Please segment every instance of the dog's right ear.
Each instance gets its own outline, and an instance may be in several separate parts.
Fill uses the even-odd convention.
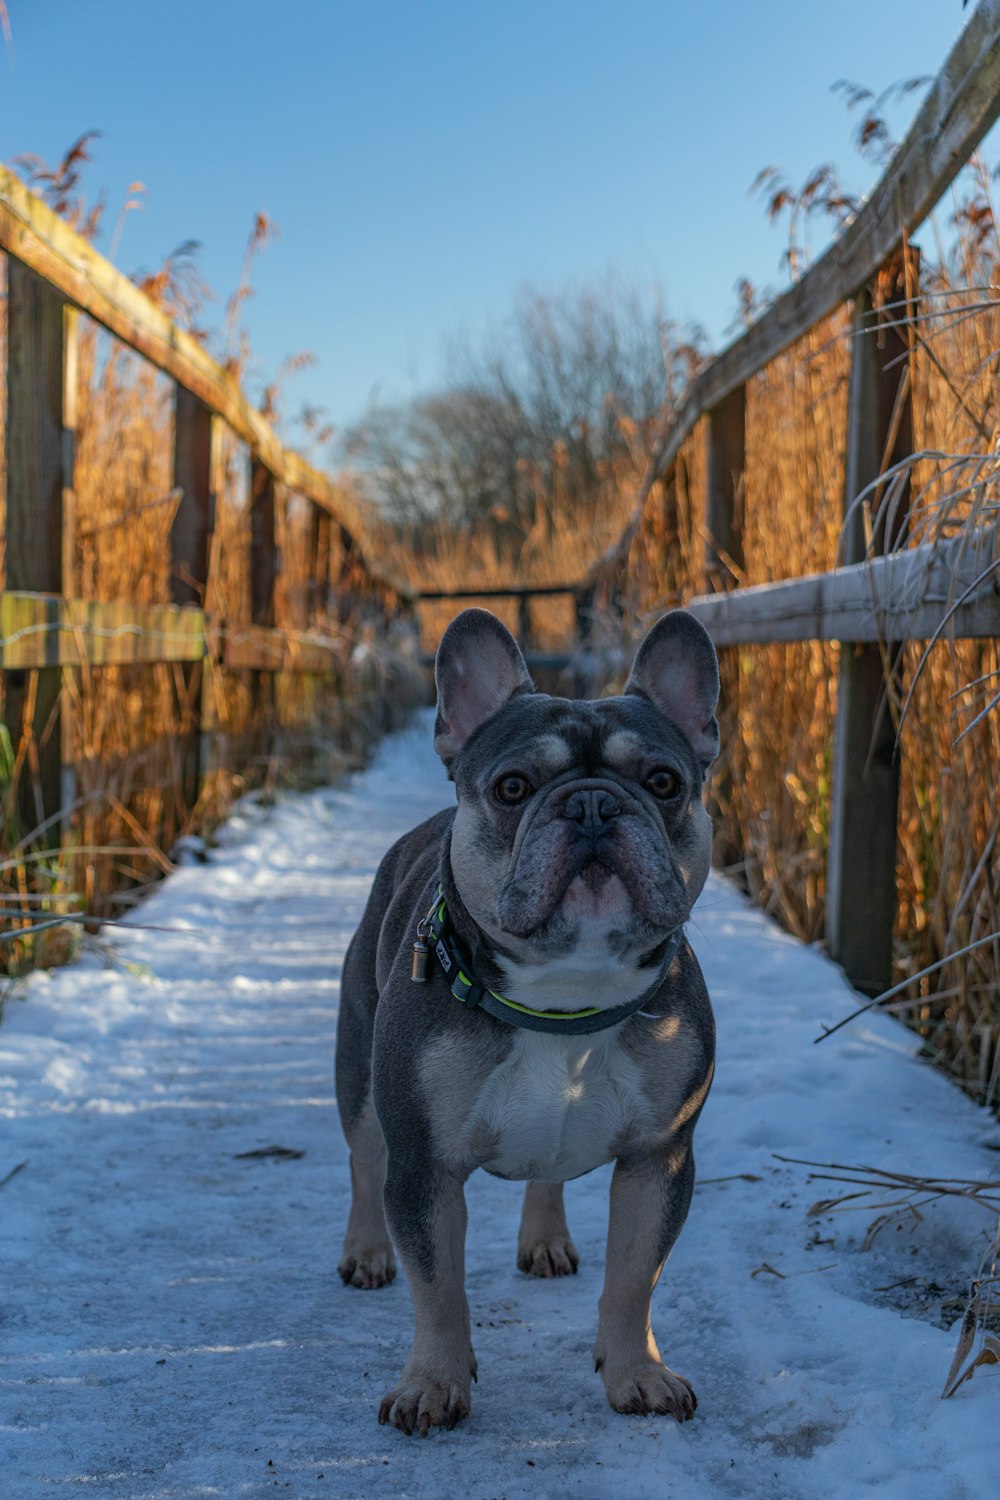
[[[500,710],[512,697],[535,690],[518,645],[502,623],[486,609],[469,608],[454,618],[448,626],[438,648],[435,665],[437,704],[434,747],[447,768],[474,731]]]

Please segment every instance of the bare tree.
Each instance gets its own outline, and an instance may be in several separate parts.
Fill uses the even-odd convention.
[[[601,284],[545,294],[525,288],[499,331],[478,342],[453,343],[447,362],[448,380],[444,388],[397,407],[375,406],[343,440],[341,452],[365,491],[389,517],[411,526],[439,520],[458,527],[484,523],[528,531],[553,507],[585,510],[593,501],[608,465],[625,458],[640,464],[664,404],[677,404],[700,359],[704,340],[699,330],[680,331],[662,316],[662,299],[609,276]]]

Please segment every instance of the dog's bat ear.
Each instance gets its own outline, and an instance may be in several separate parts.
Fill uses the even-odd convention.
[[[447,768],[474,731],[494,715],[514,696],[535,690],[518,645],[503,624],[491,612],[471,607],[458,615],[448,626],[438,648],[435,665],[437,707],[434,746]]]
[[[719,698],[720,682],[716,652],[708,632],[693,615],[681,609],[666,614],[650,629],[638,648],[624,693],[642,695],[667,718],[681,729],[690,741],[705,772],[718,754],[720,743],[718,722],[715,713]]]

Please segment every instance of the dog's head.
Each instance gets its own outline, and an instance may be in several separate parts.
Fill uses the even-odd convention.
[[[456,785],[459,804],[451,844],[451,868],[465,907],[502,956],[522,965],[564,958],[583,948],[629,968],[640,962],[685,921],[710,869],[711,825],[702,801],[703,777],[718,752],[718,665],[711,639],[692,615],[677,610],[660,618],[638,647],[623,697],[576,702],[536,693],[517,644],[502,624],[485,610],[469,609],[448,625],[435,662],[438,699],[435,746]]]

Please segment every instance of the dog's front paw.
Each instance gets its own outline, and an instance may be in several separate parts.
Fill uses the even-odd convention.
[[[396,1263],[391,1245],[352,1249],[345,1244],[343,1255],[337,1269],[345,1284],[362,1289],[374,1289],[390,1284],[396,1277]]]
[[[644,1362],[634,1367],[609,1365],[598,1358],[597,1367],[603,1379],[609,1403],[619,1413],[638,1415],[659,1414],[671,1415],[679,1422],[692,1418],[698,1402],[689,1383],[660,1362]]]
[[[556,1234],[542,1238],[522,1236],[519,1236],[517,1251],[517,1266],[523,1273],[542,1278],[549,1278],[576,1274],[579,1263],[579,1255],[573,1243],[566,1234]]]
[[[451,1430],[470,1413],[470,1375],[434,1376],[427,1373],[415,1373],[408,1377],[405,1372],[399,1384],[382,1398],[378,1415],[379,1424],[390,1424],[410,1436],[415,1430],[424,1438],[432,1426],[440,1426]],[[471,1375],[475,1375],[475,1362],[473,1358]]]

